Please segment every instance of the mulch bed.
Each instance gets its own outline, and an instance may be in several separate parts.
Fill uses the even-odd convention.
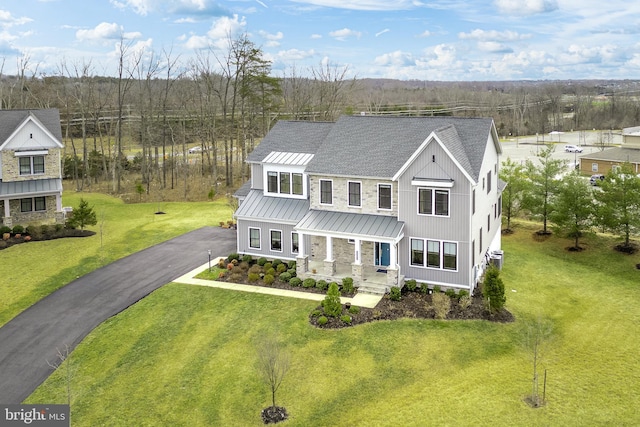
[[[352,320],[350,324],[345,323],[339,317],[327,317],[328,322],[323,325],[318,325],[319,316],[313,313],[309,316],[309,320],[312,325],[325,329],[337,329],[382,320],[395,320],[404,318],[415,319],[435,319],[435,312],[432,307],[432,295],[422,293],[418,291],[411,292],[403,291],[400,301],[392,301],[387,294],[374,308],[360,308],[360,312],[356,314],[350,312],[344,305],[342,314],[351,316]],[[485,320],[497,322],[512,322],[516,319],[508,310],[504,309],[499,312],[492,314],[485,307],[482,297],[477,292],[472,299],[471,305],[465,309],[460,306],[457,298],[451,298],[451,308],[445,320]],[[322,307],[318,306],[316,313],[322,311]]]
[[[0,250],[8,248],[15,245],[29,242],[50,240],[71,237],[87,237],[97,234],[93,231],[88,230],[68,229],[66,228],[56,232],[39,236],[31,236],[27,234],[13,235],[5,240],[0,237]]]
[[[261,416],[264,424],[274,424],[286,420],[288,417],[288,413],[284,407],[274,406],[269,407],[265,408],[261,411]]]

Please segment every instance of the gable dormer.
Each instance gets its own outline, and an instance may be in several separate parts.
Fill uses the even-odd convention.
[[[299,199],[307,199],[309,194],[307,176],[305,172],[306,165],[311,161],[314,155],[307,153],[298,153],[271,151],[262,161],[262,168],[264,187],[263,192],[265,196],[290,198]]]

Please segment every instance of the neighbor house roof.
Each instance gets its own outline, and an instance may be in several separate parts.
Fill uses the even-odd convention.
[[[290,152],[314,154],[322,143],[326,135],[334,124],[333,122],[280,121],[278,121],[261,142],[247,157],[247,162],[251,163],[258,162],[262,162],[264,158],[273,152]]]
[[[61,179],[55,178],[50,179],[31,180],[23,181],[18,181],[4,182],[0,181],[0,196],[8,196],[15,197],[23,195],[31,195],[61,193],[62,191],[62,183]]]
[[[353,213],[328,211],[324,210],[310,210],[296,226],[296,230],[303,231],[312,234],[316,233],[321,234],[330,234],[334,233],[342,235],[348,234],[355,237],[370,238],[384,238],[398,240],[402,237],[404,222],[398,221],[396,217],[379,215]]]
[[[392,178],[430,135],[434,131],[458,162],[473,179],[478,178],[485,150],[491,134],[494,130],[492,118],[420,117],[342,116],[331,128],[314,157],[309,163],[306,169],[308,173],[385,178]]]
[[[616,147],[600,151],[579,156],[580,159],[609,161],[614,162],[619,162],[640,163],[640,149],[628,148],[620,148]]]
[[[62,135],[59,111],[56,109],[42,109],[38,110],[0,110],[0,145],[2,145],[23,122],[31,115],[55,137],[60,142],[62,142]]]
[[[276,220],[280,222],[288,222],[295,225],[309,210],[309,201],[305,199],[298,199],[264,196],[263,190],[251,190],[236,212],[234,217],[242,219],[261,220],[269,221]]]

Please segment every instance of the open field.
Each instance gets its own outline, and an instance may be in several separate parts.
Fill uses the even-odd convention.
[[[120,200],[103,194],[64,192],[63,202],[65,206],[78,206],[80,198],[84,197],[95,210],[99,224],[88,228],[97,232],[95,236],[83,238],[70,238],[20,244],[1,251],[0,275],[3,284],[0,288],[0,325],[4,324],[20,312],[45,296],[76,278],[111,262],[155,244],[200,227],[218,225],[219,221],[231,219],[231,210],[225,201],[186,203],[143,203],[126,205]],[[154,214],[159,209],[163,211],[164,215]]]
[[[569,241],[553,237],[541,242],[531,238],[536,225],[518,223],[515,234],[504,237],[505,262],[503,276],[507,290],[507,307],[517,318],[511,325],[482,322],[410,320],[374,323],[337,331],[313,329],[307,320],[315,302],[176,284],[168,285],[101,325],[78,346],[71,357],[71,396],[73,424],[80,426],[107,425],[213,425],[236,426],[261,425],[260,410],[269,404],[269,394],[256,369],[256,344],[265,336],[275,336],[291,355],[292,366],[277,396],[277,403],[287,408],[291,418],[282,425],[297,426],[323,425],[342,426],[506,425],[531,426],[639,425],[640,419],[635,403],[640,390],[636,356],[640,353],[640,271],[634,268],[640,255],[625,256],[611,250],[615,240],[603,237],[587,237],[582,253],[566,252]],[[543,350],[541,368],[548,370],[547,405],[533,410],[522,401],[531,388],[531,359],[523,344],[527,322],[537,317],[553,326],[553,334]],[[28,399],[29,403],[66,403],[65,369],[59,369]]]

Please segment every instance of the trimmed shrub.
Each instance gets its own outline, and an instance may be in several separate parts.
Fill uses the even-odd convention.
[[[346,294],[350,294],[354,292],[354,290],[353,279],[350,277],[346,277],[342,279],[342,291]]]
[[[272,268],[272,263],[268,262],[266,262],[263,266],[264,270],[267,271],[268,269]]]
[[[263,281],[266,285],[270,285],[274,283],[275,279],[273,275],[269,274],[266,274],[263,279]]]
[[[245,271],[249,270],[250,266],[248,262],[244,261],[243,261],[237,266],[244,271]]]
[[[460,290],[458,293],[458,298],[460,298],[464,296],[469,296],[469,292],[465,290]]]
[[[420,284],[420,292],[424,294],[428,294],[429,290],[429,287],[427,283],[424,283]]]
[[[24,227],[20,225],[15,225],[12,230],[13,233],[16,234],[20,234],[24,233]]]
[[[311,278],[307,278],[302,282],[302,286],[305,288],[311,288],[315,286],[316,284],[316,283],[315,279]]]
[[[288,264],[288,269],[294,269],[295,271],[296,267],[296,261],[294,260],[289,260],[287,266]]]
[[[323,291],[327,289],[328,288],[328,284],[326,281],[322,279],[317,281],[315,287]]]
[[[264,274],[269,274],[273,276],[277,275],[276,274],[276,272],[275,268],[271,267],[264,270]]]
[[[359,314],[361,311],[360,307],[355,306],[351,306],[348,311],[352,314]]]
[[[506,301],[505,290],[503,282],[499,276],[501,271],[494,267],[489,267],[485,273],[485,275],[482,288],[484,297],[487,302],[490,311],[494,313],[499,311],[503,308]]]
[[[235,264],[231,270],[232,273],[243,274],[245,273],[245,269],[244,271],[240,266],[236,265]]]
[[[327,316],[336,317],[340,315],[342,311],[342,305],[340,301],[340,292],[336,283],[332,282],[329,287],[327,295],[323,301],[324,312]]]
[[[11,233],[12,229],[9,227],[5,225],[1,225],[3,226],[0,226],[0,234]]]
[[[250,273],[254,273],[258,274],[262,273],[262,267],[261,267],[258,265],[254,265],[250,267],[248,271]]]
[[[435,293],[432,297],[432,305],[434,309],[436,319],[445,319],[450,310],[451,306],[451,301],[450,297],[442,293]]]
[[[289,282],[290,285],[294,287],[298,287],[301,286],[303,280],[297,277],[292,277]]]
[[[347,324],[351,324],[352,320],[352,317],[348,315],[342,315],[340,318],[343,323]]]
[[[62,224],[56,223],[54,227],[54,229],[56,233],[60,232],[64,229],[64,225]]]
[[[225,259],[220,259],[218,262],[218,267],[221,268],[226,268],[226,263]]]
[[[312,310],[311,316],[313,317],[317,317],[321,315],[322,313],[322,311],[317,309],[313,311]]]
[[[326,325],[328,322],[328,318],[325,316],[319,316],[317,322],[319,326],[321,326]]]
[[[441,292],[441,287],[439,285],[435,285],[433,288],[433,293],[436,294]]]
[[[292,277],[296,277],[297,275],[296,269],[294,268],[292,269],[288,269],[287,271]]]
[[[466,309],[471,305],[472,301],[470,296],[468,295],[462,295],[459,300],[459,304],[462,309]]]
[[[44,233],[41,231],[41,227],[36,225],[28,225],[25,230],[27,234],[29,234],[32,238],[37,239],[43,238],[42,237]]]
[[[447,289],[444,294],[451,298],[457,298],[457,295],[455,290],[453,289]]]
[[[246,254],[242,257],[242,261],[247,263],[251,263],[253,261],[253,257],[250,255]]]
[[[276,270],[277,273],[283,273],[287,270],[287,266],[286,265],[282,263],[277,265]]]
[[[248,276],[248,281],[252,283],[257,282],[260,278],[260,277],[259,273],[249,273]]]
[[[244,277],[244,275],[243,274],[235,273],[231,273],[229,276],[229,277],[228,281],[238,283],[242,281]]]
[[[240,255],[236,253],[230,253],[227,258],[231,263],[234,260],[238,260],[240,259]]]
[[[393,301],[400,301],[401,299],[401,291],[399,287],[395,287],[395,286],[390,288],[389,298]]]
[[[263,257],[261,257],[257,260],[257,264],[260,266],[264,266],[268,261],[267,258]]]
[[[417,284],[416,280],[412,279],[405,281],[405,286],[407,290],[412,292],[416,290],[417,286]]]
[[[272,261],[272,266],[273,268],[277,268],[279,264],[280,265],[283,264],[282,260],[278,259],[276,259]]]
[[[239,264],[239,260],[237,259],[232,259],[231,262],[234,266],[237,266]]]
[[[291,276],[288,272],[282,272],[279,276],[279,280],[283,282],[289,282],[292,277]]]

